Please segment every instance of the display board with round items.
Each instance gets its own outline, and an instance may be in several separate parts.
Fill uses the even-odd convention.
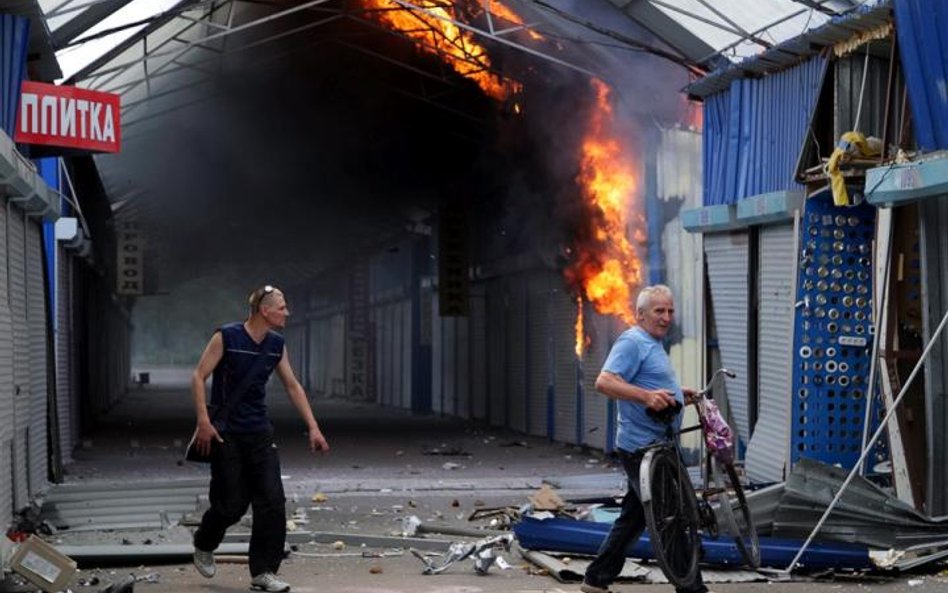
[[[822,192],[807,199],[802,213],[794,334],[791,437],[791,463],[805,457],[851,468],[861,455],[874,327],[872,323],[872,246],[876,216],[875,208],[866,204],[847,207],[836,207],[829,192]],[[873,451],[870,465],[887,458],[885,447],[880,445]],[[878,424],[877,406],[872,406],[874,429]]]

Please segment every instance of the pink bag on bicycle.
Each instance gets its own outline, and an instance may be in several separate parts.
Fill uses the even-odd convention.
[[[713,399],[701,398],[698,405],[702,407],[699,415],[706,445],[709,452],[722,463],[733,463],[734,451],[734,442],[733,433]]]

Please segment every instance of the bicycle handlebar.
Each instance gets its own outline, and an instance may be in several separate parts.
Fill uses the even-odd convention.
[[[713,387],[713,385],[719,375],[723,374],[730,378],[736,378],[737,374],[726,368],[722,367],[714,371],[711,378],[705,386],[699,391],[697,393],[702,396],[710,396],[708,395]]]

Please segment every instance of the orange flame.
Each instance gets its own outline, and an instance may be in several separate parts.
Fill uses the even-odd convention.
[[[615,125],[609,86],[594,78],[593,84],[597,99],[582,145],[580,172],[577,178],[587,205],[592,213],[586,230],[588,237],[575,246],[573,263],[566,272],[567,278],[579,287],[586,299],[591,302],[599,313],[616,316],[631,326],[635,321],[632,299],[643,279],[643,266],[635,247],[628,237],[630,231],[635,242],[642,243],[646,238],[644,217],[637,202],[638,188],[630,152],[614,131]]]
[[[417,8],[407,7],[393,0],[362,0],[368,9],[375,9],[374,16],[384,24],[412,39],[418,48],[440,58],[459,74],[475,82],[489,97],[503,101],[520,90],[519,83],[502,78],[492,72],[490,59],[485,48],[474,40],[473,34],[457,25],[454,21],[459,21],[458,9],[451,3],[440,0],[411,0]]]
[[[575,346],[574,348],[577,358],[582,358],[585,348],[589,342],[589,338],[585,335],[584,326],[583,301],[582,296],[578,296],[576,300],[577,304],[577,316],[575,324]]]
[[[489,0],[489,9],[491,14],[499,17],[513,24],[524,27],[530,37],[535,40],[540,40],[544,39],[542,35],[525,26],[523,19],[517,14],[498,0]]]

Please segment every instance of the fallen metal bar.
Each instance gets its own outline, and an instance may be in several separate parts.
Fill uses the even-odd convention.
[[[448,550],[453,542],[449,540],[418,538],[386,536],[378,535],[325,532],[313,532],[313,541],[317,543],[332,543],[340,541],[347,545],[390,548],[413,548],[421,550],[430,550],[442,552]]]
[[[91,564],[129,563],[134,565],[147,563],[170,562],[178,562],[182,563],[190,561],[194,552],[194,546],[188,542],[181,544],[166,544],[146,545],[140,544],[126,545],[112,544],[104,545],[100,544],[92,545],[55,545],[56,550],[76,561],[81,566]],[[237,543],[224,543],[214,552],[226,555],[246,555],[249,550],[249,544]]]

